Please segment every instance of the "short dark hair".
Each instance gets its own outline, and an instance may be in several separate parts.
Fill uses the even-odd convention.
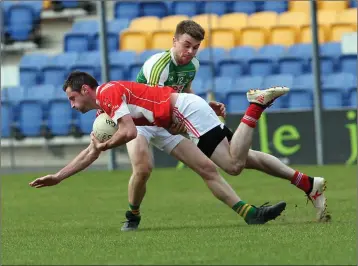
[[[66,91],[66,90],[69,86],[73,91],[80,92],[83,85],[87,85],[91,88],[95,90],[98,86],[98,83],[94,77],[89,74],[85,72],[79,71],[74,71],[70,73],[70,74],[67,78],[63,86],[63,90]]]
[[[175,33],[175,37],[178,38],[179,36],[180,35],[187,34],[191,36],[193,38],[199,41],[201,41],[204,39],[205,35],[205,31],[202,27],[202,26],[192,20],[183,20],[177,25]]]

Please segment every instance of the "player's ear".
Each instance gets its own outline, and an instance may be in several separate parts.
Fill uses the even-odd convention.
[[[88,94],[89,90],[88,92],[89,88],[89,86],[85,84],[83,86],[82,84],[81,90],[81,94],[85,95]]]

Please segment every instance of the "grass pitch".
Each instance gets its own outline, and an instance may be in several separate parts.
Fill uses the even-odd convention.
[[[168,264],[253,264],[266,265],[270,264],[357,265],[356,246],[357,167],[327,166],[324,167],[296,167],[311,175],[322,175],[328,180],[328,206],[333,218],[332,222],[324,224],[314,222],[315,212],[311,204],[307,203],[303,193],[285,180],[270,177],[258,172],[246,170],[240,177],[224,176],[243,199],[249,203],[259,205],[267,201],[274,203],[280,200],[287,201],[287,209],[278,219],[265,225],[249,226],[234,212],[213,197],[199,176],[188,169],[180,170],[171,169],[155,170],[148,184],[146,197],[142,206],[142,222],[139,232],[121,232],[120,228],[127,208],[127,184],[130,172],[126,171],[118,171],[113,173],[93,171],[83,172],[51,188],[33,189],[27,183],[40,175],[33,174],[2,176],[2,215],[1,250],[2,264],[42,265],[61,264],[89,265],[94,264]]]

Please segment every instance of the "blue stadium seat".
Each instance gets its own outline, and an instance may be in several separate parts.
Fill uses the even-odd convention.
[[[28,137],[33,137],[40,136],[41,134],[41,130],[43,123],[43,111],[41,103],[40,103],[36,101],[29,101],[25,100],[19,103],[19,119],[18,121],[19,125],[19,129],[22,134]]]
[[[275,86],[285,86],[289,88],[292,88],[293,84],[293,79],[294,81],[293,75],[287,74],[279,74],[277,75],[272,75],[266,76],[264,77],[263,88],[267,88]]]
[[[357,75],[357,54],[353,54],[349,55],[348,54],[346,55],[341,55],[339,58],[340,71],[343,72],[350,73],[354,75]]]
[[[254,58],[249,60],[248,63],[248,72],[252,75],[262,75],[260,76],[270,75],[275,73],[275,61],[272,59],[264,57],[256,57]]]
[[[67,52],[80,52],[87,51],[91,50],[93,41],[90,35],[87,33],[74,32],[70,31],[72,32],[67,32],[64,37],[64,51]]]
[[[224,76],[229,77],[236,78],[236,77],[244,75],[245,71],[245,67],[244,63],[238,60],[225,59],[218,62],[218,71],[220,76]]]
[[[216,94],[220,94],[221,96],[226,96],[226,95],[228,92],[233,90],[233,79],[229,77],[215,77],[214,80],[213,84],[211,83],[208,84],[212,85],[212,89]],[[226,97],[222,97],[224,98]]]
[[[15,41],[25,41],[30,39],[31,33],[34,28],[36,22],[36,10],[30,6],[22,3],[16,3],[18,4],[11,5],[8,10],[7,15],[8,27],[7,31],[12,39]]]
[[[312,90],[310,89],[306,89],[301,88],[297,89],[291,89],[289,93],[287,95],[287,108],[292,109],[311,109],[313,105],[313,101]]]
[[[79,54],[79,56],[78,61],[69,69],[72,71],[76,70],[83,71],[87,72],[94,77],[99,81],[100,79],[100,66],[99,62],[101,62],[100,54],[99,51],[93,51],[89,52],[84,52]]]
[[[16,87],[9,87],[1,89],[1,100],[4,101],[10,102],[14,105],[18,104],[20,101],[24,100],[26,96],[25,89],[24,87],[20,86]]]
[[[300,43],[302,44],[295,44],[289,47],[287,51],[287,56],[292,56],[300,58],[308,59],[308,58],[312,57],[312,44]]]
[[[263,11],[272,11],[278,13],[282,13],[287,11],[288,7],[288,1],[284,0],[279,0],[281,1],[264,1],[263,4]]]
[[[51,58],[48,63],[42,68],[43,76],[43,83],[45,84],[62,85],[65,79],[68,74],[70,67],[75,64],[78,59],[79,55],[78,53],[72,52],[67,52],[69,53],[65,53],[59,54]]]
[[[232,12],[246,13],[249,14],[255,13],[257,10],[257,8],[255,4],[255,1],[235,1],[232,6]]]
[[[172,11],[173,15],[181,15],[194,16],[198,14],[199,7],[198,4],[200,4],[196,1],[174,1],[172,7]]]
[[[50,130],[52,134],[56,136],[60,136],[69,135],[70,133],[72,122],[73,115],[73,111],[68,100],[54,100],[49,102],[48,123],[49,130]]]
[[[350,91],[348,101],[348,106],[357,108],[357,90],[358,89],[354,88]]]
[[[215,76],[215,71],[212,66],[211,63],[205,62],[201,62],[198,72],[196,74],[195,78],[200,78],[206,80],[210,78]]]
[[[357,0],[350,0],[350,7],[355,8],[358,6],[357,3],[358,3]]]
[[[12,105],[8,102],[3,102],[2,100],[1,105],[1,137],[5,138],[10,137],[11,131],[11,126],[14,120],[13,116]]]
[[[280,45],[266,45],[257,50],[257,56],[270,58],[272,59],[276,59],[282,56],[286,52],[286,48],[284,46]]]
[[[56,88],[52,85],[51,84],[48,84],[44,85],[38,85],[30,87],[27,88],[26,93],[26,100],[31,100],[40,102],[45,105],[46,104],[51,100],[55,98],[55,92]]]
[[[329,109],[340,108],[344,106],[343,101],[343,95],[342,90],[338,89],[327,89],[323,88],[322,91],[322,105],[324,109]]]
[[[141,68],[143,64],[138,63],[134,63],[130,65],[129,66],[127,77],[130,81],[135,81],[139,72],[140,72]]]
[[[245,112],[249,104],[247,100],[246,92],[234,91],[236,92],[229,92],[226,99],[227,111],[228,113],[232,113]]]
[[[167,6],[164,2],[160,1],[142,1],[144,2],[139,2],[140,17],[141,16],[155,16],[161,18],[169,15],[168,7]]]
[[[241,91],[246,92],[250,89],[257,89],[262,88],[263,83],[264,79],[263,76],[241,76],[243,77],[236,78],[235,83],[234,81],[233,91]]]
[[[195,78],[192,83],[191,86],[192,90],[196,93],[194,94],[202,94],[207,92],[207,90],[206,83],[204,79],[196,78]]]
[[[84,114],[79,114],[78,117],[78,123],[79,128],[83,134],[90,134],[92,130],[93,123],[96,117],[96,110],[92,110]]]
[[[200,51],[197,55],[199,62],[214,62],[216,65],[220,60],[224,60],[227,56],[227,53],[225,49],[223,48],[216,47],[214,48],[205,48]]]
[[[71,31],[73,32],[84,33],[92,33],[99,31],[99,24],[97,20],[93,19],[88,19],[90,20],[80,20],[76,21],[73,23]]]
[[[312,91],[314,87],[314,78],[313,74],[305,74],[297,76],[294,79],[293,87],[300,89],[308,89]]]
[[[60,1],[64,9],[65,8],[75,8],[79,7],[79,1],[75,0],[67,1],[69,0],[64,0]]]
[[[322,80],[321,80],[324,87],[330,86],[331,87],[342,88],[340,89],[345,90],[347,88],[355,87],[357,82],[356,76],[350,73],[346,73],[343,72],[339,73],[335,73],[328,75],[322,76]]]
[[[117,33],[117,34],[121,32],[123,30],[129,27],[130,21],[128,18],[123,18],[121,19],[116,19],[112,20],[107,23],[107,28],[108,32]]]
[[[282,57],[278,59],[278,72],[282,74],[286,74],[299,75],[304,73],[305,69],[305,63],[304,59],[297,57]]]
[[[336,68],[335,59],[329,56],[320,56],[320,68],[321,74],[330,74],[334,72],[335,72]],[[310,57],[307,66],[307,71],[313,73],[313,61]]]
[[[132,64],[136,62],[136,53],[135,51],[123,50],[121,51],[112,51],[109,56],[109,59],[110,65],[119,65],[127,67]]]
[[[255,57],[257,52],[255,49],[255,48],[248,46],[239,46],[232,48],[229,52],[229,58],[244,61],[242,62],[247,62],[248,60],[253,58]]]
[[[40,84],[42,81],[42,72],[39,70],[49,62],[49,56],[45,54],[35,53],[31,53],[33,54],[26,54],[21,58],[19,67],[20,73],[20,84],[24,86],[31,86],[36,84]]]
[[[140,10],[139,9],[139,4],[138,2],[124,1],[117,1],[114,6],[114,14],[116,19],[119,19],[126,18],[130,20],[131,20],[134,18],[139,17]]]
[[[328,43],[324,43],[320,44],[320,55],[323,56],[328,56],[337,58],[341,53],[341,44],[338,42],[326,42]]]
[[[119,36],[121,32],[129,26],[129,19],[125,18],[126,19],[118,19],[107,22],[107,46],[109,51],[115,51],[119,49]],[[99,32],[96,32],[94,36],[94,45],[93,49],[96,50],[100,50],[100,36]]]
[[[126,80],[127,78],[127,71],[125,66],[121,65],[110,65],[109,72],[109,79],[112,80]]]
[[[142,52],[138,55],[138,58],[137,63],[143,64],[143,63],[153,55],[158,53],[163,52],[163,50],[157,49],[152,49],[150,50],[146,50]]]
[[[213,14],[213,13],[219,15],[219,16],[229,13],[229,6],[230,2],[226,1],[205,1],[203,2],[202,3],[202,13]]]

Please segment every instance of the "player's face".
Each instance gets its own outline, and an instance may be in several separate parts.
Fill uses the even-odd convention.
[[[173,51],[175,55],[176,62],[180,65],[185,65],[189,63],[193,58],[196,54],[200,46],[201,41],[199,41],[193,38],[189,35],[187,34],[183,34],[178,37],[178,38],[174,37],[173,46]]]
[[[84,88],[82,88],[81,93],[74,91],[69,87],[66,89],[66,93],[71,105],[71,108],[75,109],[80,112],[83,113],[85,113],[92,109],[90,107],[89,97]]]

